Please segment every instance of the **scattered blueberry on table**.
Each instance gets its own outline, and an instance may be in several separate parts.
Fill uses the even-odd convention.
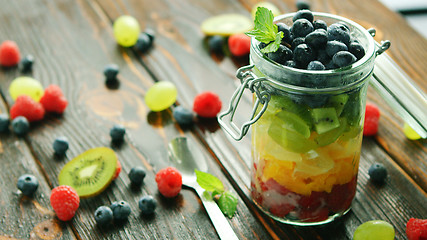
[[[106,225],[112,222],[113,218],[113,212],[110,207],[105,206],[101,206],[97,208],[94,214],[95,218],[95,221],[100,225]]]
[[[156,208],[157,204],[156,200],[150,195],[146,195],[148,196],[144,196],[138,201],[138,205],[140,209],[142,214],[147,215],[153,214]]]
[[[33,195],[34,193],[37,189],[39,185],[37,178],[35,176],[28,174],[26,174],[19,177],[17,183],[17,187],[24,195],[29,196]]]
[[[129,178],[132,184],[138,185],[142,184],[143,181],[146,175],[146,174],[145,170],[141,167],[137,166],[138,167],[133,167],[130,171],[128,175]]]
[[[110,130],[110,136],[113,142],[120,142],[124,140],[124,136],[126,132],[126,130],[124,126],[119,124],[115,124]]]
[[[125,201],[116,201],[111,204],[110,208],[112,211],[114,220],[119,221],[123,221],[127,219],[131,212],[131,209],[129,204]]]
[[[30,126],[28,121],[25,117],[21,116],[19,116],[12,120],[12,130],[15,134],[19,136],[23,136],[29,132]]]
[[[371,180],[377,183],[381,183],[384,182],[387,176],[387,170],[382,163],[375,163],[371,165],[368,171],[368,173],[370,177]]]
[[[59,136],[61,137],[56,138],[53,143],[53,147],[55,154],[60,155],[64,155],[68,149],[69,147],[68,139],[64,136]]]

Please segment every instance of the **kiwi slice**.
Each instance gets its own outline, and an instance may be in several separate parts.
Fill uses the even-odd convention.
[[[299,153],[304,153],[310,150],[315,148],[317,146],[315,142],[307,138],[301,134],[295,131],[289,129],[289,123],[285,123],[282,119],[276,116],[274,117],[272,122],[268,129],[268,133],[271,138],[282,147],[287,150]]]
[[[233,34],[243,33],[252,29],[253,27],[253,21],[249,18],[243,15],[239,14],[223,14],[209,18],[202,22],[201,27],[202,32],[209,36],[214,35],[229,36]]]
[[[331,108],[318,108],[312,109],[312,116],[314,124],[315,129],[318,134],[322,134],[336,128],[340,126],[340,125],[335,108],[329,107]]]
[[[94,196],[102,192],[109,184],[112,181],[115,174],[118,160],[116,154],[112,149],[104,147],[99,147],[88,150],[71,160],[64,166],[59,174],[58,179],[60,185],[68,185],[75,189],[79,196],[82,198]]]
[[[282,125],[287,129],[291,131],[294,131],[302,135],[306,139],[310,137],[310,129],[303,119],[302,119],[297,115],[296,114],[285,111],[281,111],[275,115],[282,120]]]
[[[285,110],[288,112],[293,113],[299,116],[310,129],[312,128],[312,122],[310,110],[307,105],[301,104],[297,104],[292,101],[289,97],[282,95],[272,95],[270,101],[270,105],[272,105],[283,110]]]
[[[327,106],[335,108],[337,116],[340,116],[349,98],[350,97],[346,94],[342,94],[338,95],[330,96],[327,103]]]
[[[315,140],[320,147],[325,146],[334,142],[342,135],[347,128],[347,119],[345,118],[340,118],[339,121],[340,125],[336,128],[327,132],[318,135],[315,139]]]

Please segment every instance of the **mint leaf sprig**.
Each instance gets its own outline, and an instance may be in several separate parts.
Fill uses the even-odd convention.
[[[283,32],[279,32],[277,26],[273,22],[274,16],[272,12],[268,9],[264,7],[258,7],[256,13],[254,23],[254,29],[250,31],[245,33],[247,35],[253,37],[257,40],[264,43],[269,44],[264,48],[260,51],[264,53],[275,52],[279,48],[281,41],[283,37]]]
[[[223,183],[216,177],[210,174],[201,171],[195,170],[196,175],[198,184],[206,191],[202,195],[208,200],[214,201],[212,200],[219,199],[216,201],[223,214],[230,218],[233,217],[237,209],[237,205],[238,201],[234,194],[229,191],[225,191]]]

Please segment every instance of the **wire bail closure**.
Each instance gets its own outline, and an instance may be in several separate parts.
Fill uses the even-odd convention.
[[[218,117],[218,121],[219,123],[227,133],[237,141],[241,140],[247,133],[250,126],[258,120],[266,110],[271,97],[267,91],[262,91],[261,86],[263,81],[268,81],[267,79],[262,77],[260,78],[255,75],[252,71],[253,65],[249,65],[240,68],[237,70],[236,77],[240,79],[242,84],[239,86],[233,94],[227,111],[222,113]],[[254,92],[257,97],[253,107],[252,113],[249,121],[244,122],[240,129],[233,121],[234,116],[245,89],[249,89],[253,94]],[[262,108],[257,114],[257,111],[259,104],[263,104]],[[229,115],[230,115],[228,119],[223,119]]]

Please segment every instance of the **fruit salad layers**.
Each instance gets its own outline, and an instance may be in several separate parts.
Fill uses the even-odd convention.
[[[361,111],[363,104],[358,97],[361,93],[360,89],[352,93],[343,93],[339,95],[320,95],[309,98],[297,97],[290,95],[273,95],[266,111],[254,125],[252,131],[253,156],[254,162],[252,178],[252,195],[255,202],[265,211],[277,217],[300,222],[318,222],[326,220],[331,216],[341,215],[348,209],[355,194],[362,136],[361,125]]]

